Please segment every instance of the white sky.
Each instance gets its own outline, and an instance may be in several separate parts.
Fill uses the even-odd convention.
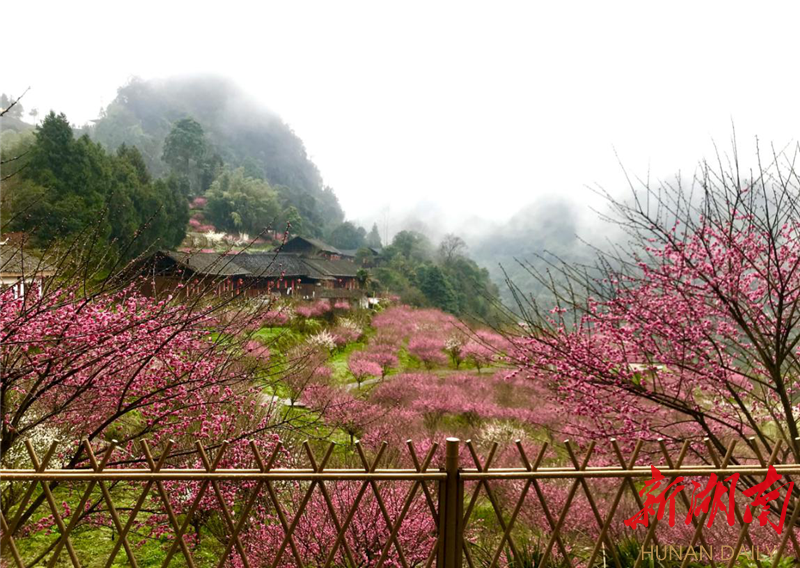
[[[298,132],[328,184],[334,187],[349,218],[368,223],[388,204],[396,220],[402,210],[422,201],[429,212],[441,209],[450,227],[474,216],[498,220],[545,196],[562,195],[581,203],[589,201],[586,184],[600,183],[612,190],[622,184],[614,147],[627,169],[664,177],[711,154],[711,139],[728,146],[734,121],[742,149],[751,150],[753,137],[783,145],[800,133],[798,43],[800,3],[668,2],[393,2],[175,2],[43,2],[27,0],[16,7],[18,14],[2,26],[3,63],[0,67],[0,90],[16,94],[31,85],[24,107],[63,111],[77,125],[97,116],[98,110],[113,99],[117,87],[134,75],[146,78],[196,72],[214,72],[229,76],[279,114]]]

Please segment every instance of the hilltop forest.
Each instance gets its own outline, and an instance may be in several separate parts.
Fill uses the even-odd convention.
[[[52,110],[41,118],[35,109],[26,114],[20,100],[2,117],[0,147],[3,158],[2,231],[24,234],[32,247],[40,249],[68,242],[87,242],[91,237],[106,262],[125,262],[157,249],[186,248],[200,250],[243,247],[271,250],[288,234],[320,238],[341,249],[381,249],[383,261],[373,270],[365,284],[374,291],[399,295],[404,302],[421,307],[436,307],[456,315],[490,318],[498,292],[488,273],[468,257],[463,240],[448,234],[439,244],[414,231],[399,231],[390,243],[383,243],[376,225],[367,229],[347,220],[332,187],[325,186],[320,171],[308,156],[302,141],[281,118],[226,80],[208,76],[159,80],[134,79],[118,89],[116,98],[88,125],[76,128],[65,115]],[[14,99],[3,94],[2,107],[8,109]]]

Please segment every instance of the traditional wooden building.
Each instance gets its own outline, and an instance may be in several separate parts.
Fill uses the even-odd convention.
[[[143,278],[142,291],[149,295],[157,296],[167,293],[178,293],[182,295],[212,294],[217,295],[234,292],[243,285],[242,278],[249,272],[237,264],[234,259],[235,255],[223,255],[216,253],[165,251],[159,251],[138,265],[137,269]]]
[[[187,295],[236,293],[251,296],[270,294],[308,299],[319,298],[321,290],[326,290],[326,297],[336,297],[336,290],[347,290],[353,295],[364,295],[359,289],[357,278],[358,267],[353,263],[345,260],[322,257],[310,257],[293,253],[271,252],[224,254],[217,253],[160,251],[141,265],[140,271],[147,283],[145,287],[146,292],[157,295],[167,291],[171,293],[179,292]]]

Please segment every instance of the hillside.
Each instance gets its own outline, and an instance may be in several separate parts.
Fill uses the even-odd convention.
[[[91,137],[113,151],[123,144],[138,147],[151,173],[156,177],[166,174],[170,169],[163,159],[166,139],[176,122],[190,117],[201,125],[208,143],[208,154],[206,158],[206,179],[214,180],[216,171],[224,164],[233,168],[243,167],[249,176],[264,179],[275,187],[284,207],[294,206],[300,214],[309,233],[319,237],[326,229],[342,222],[344,214],[332,189],[324,186],[319,170],[307,155],[303,142],[280,117],[247,95],[231,82],[218,77],[204,76],[200,77],[176,77],[160,80],[134,79],[118,89],[117,96],[90,128]]]

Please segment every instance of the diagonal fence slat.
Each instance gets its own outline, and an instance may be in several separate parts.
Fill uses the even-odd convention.
[[[601,545],[605,544],[605,537],[609,529],[615,513],[625,491],[626,485],[623,481],[620,485],[607,515],[599,536],[596,542],[587,565],[592,566],[600,550]],[[631,469],[635,464],[642,447],[643,443],[640,438],[636,444],[630,458],[626,463],[624,459],[620,463],[621,467],[626,470]],[[622,456],[617,440],[612,438],[611,443],[614,447],[618,456]]]
[[[385,544],[381,551],[381,555],[375,568],[381,568],[386,560],[392,543],[395,543],[399,547],[398,535],[403,521],[409,510],[412,504],[418,488],[425,481],[419,480],[412,484],[412,486],[405,499],[400,512],[391,531],[390,537]],[[438,448],[438,444],[434,442],[421,467],[417,467],[417,471],[425,472]],[[410,452],[413,452],[413,444],[409,439],[407,442]]]
[[[4,545],[3,549],[10,549],[14,560],[18,568],[25,568],[25,565],[20,555],[13,537],[10,533],[10,529],[4,514],[0,510],[0,530],[3,530],[3,535],[9,535],[8,544]]]
[[[671,469],[680,468],[689,449],[690,443],[688,440],[684,441],[677,458],[674,462],[663,439],[659,439],[658,441],[661,452],[667,464]],[[681,491],[680,496],[682,501],[687,510],[691,508],[691,504],[685,494]],[[699,537],[701,545],[708,548],[708,544],[701,530]],[[695,516],[691,514],[691,521],[693,526],[697,529],[698,522]],[[711,557],[710,562],[712,568],[717,568],[715,560]]]
[[[211,484],[222,512],[225,523],[231,533],[231,539],[240,555],[243,564],[245,568],[250,568],[250,564],[244,548],[239,538],[239,532],[235,525],[230,511],[226,503],[222,492],[220,488],[218,480],[212,480]],[[204,467],[209,472],[213,472],[216,468],[216,464],[219,460],[214,464],[210,461],[206,452],[198,440],[196,446]]]
[[[565,521],[574,497],[579,486],[580,478],[576,478],[572,484],[561,513],[552,534],[548,540],[543,557],[541,561],[541,565],[546,565],[551,554],[553,545]],[[584,470],[587,466],[595,448],[595,443],[591,442],[587,450],[585,458],[580,467],[575,466],[576,471],[580,470]]]
[[[233,537],[237,537],[241,532],[247,520],[249,514],[258,499],[261,489],[265,482],[264,480],[258,480],[253,488],[245,506],[241,512],[240,517],[234,529]],[[249,444],[255,460],[261,472],[268,472],[274,463],[282,447],[281,443],[276,444],[270,456],[266,462],[263,459],[255,441],[251,440]],[[221,556],[217,567],[221,568],[227,563],[229,555],[234,544],[233,538],[228,540],[225,550]],[[286,523],[282,510],[278,510],[278,515],[285,529]],[[298,561],[300,557],[295,548],[293,550]],[[243,557],[247,554],[244,552]]]
[[[127,533],[125,533],[111,495],[105,482],[101,480],[97,482],[100,488],[105,502],[115,527],[120,536],[119,540],[125,548],[129,560],[133,568],[138,568],[138,564],[136,560],[135,555],[127,539]],[[88,440],[84,439],[83,445],[94,470],[100,472],[104,470],[116,446],[113,441],[100,462],[98,462],[94,452]]]
[[[384,502],[379,489],[375,480],[370,480],[369,483],[386,525],[387,530],[392,531],[392,521]],[[393,532],[389,541],[394,544],[396,550],[401,564],[404,568],[408,568],[408,564],[406,560],[401,546]],[[357,448],[360,459],[366,470],[368,466],[368,461],[360,444]],[[373,472],[376,465],[374,463],[372,469]],[[382,447],[386,447],[385,441]]]
[[[566,546],[556,528],[556,521],[550,510],[545,497],[544,493],[538,480],[532,477],[532,484],[538,500],[544,514],[550,530],[555,532],[556,536],[556,542],[560,552],[565,559],[569,558]],[[537,459],[543,458],[548,445],[544,444]],[[529,468],[529,471],[535,471],[539,468]],[[566,560],[569,566],[570,560]]]
[[[133,508],[129,515],[128,520],[120,533],[116,543],[113,548],[104,567],[109,568],[112,566],[120,548],[126,540],[131,528],[134,524],[136,518],[145,502],[152,488],[154,481],[151,480],[146,483]],[[160,471],[171,451],[174,441],[168,441],[164,450],[158,461],[155,465],[154,472]]]
[[[503,535],[492,560],[489,568],[494,568],[497,564],[501,556],[504,543],[511,538],[510,535],[528,492],[535,480],[529,479],[524,485],[507,525]],[[535,471],[543,458],[547,448],[547,443],[543,444],[533,466],[529,461],[522,445],[521,440],[517,439],[515,443],[523,464],[528,471]]]
[[[337,538],[340,533],[344,535],[344,531],[335,510],[334,505],[326,486],[323,480],[320,480],[319,485],[320,492],[323,496],[327,509],[337,532]],[[314,455],[309,445],[306,441],[303,446],[313,469],[322,472],[322,467],[318,468]],[[344,536],[342,542],[345,555],[352,566],[355,565],[354,555]],[[332,442],[328,448],[334,448]]]
[[[297,547],[293,540],[293,534],[302,517],[302,515],[308,502],[311,498],[315,487],[318,482],[315,478],[311,483],[301,501],[290,525],[285,530],[285,534],[272,565],[272,568],[276,568],[279,564],[286,547],[291,541],[293,544],[293,549]],[[334,445],[331,442],[319,466],[312,464],[314,472],[317,473],[323,469],[333,452]]]
[[[169,498],[163,483],[161,480],[157,480],[156,485],[158,492],[171,525],[175,533],[175,540],[169,550],[162,565],[164,567],[168,566],[176,550],[175,546],[179,546],[190,568],[195,566],[192,555],[187,546],[183,538],[183,533],[188,525],[192,515],[192,511],[200,501],[207,485],[207,481],[202,485],[196,500],[185,520],[185,524],[181,526],[178,521],[170,502]],[[145,440],[142,445],[148,465],[149,465],[152,472],[155,468],[156,464],[154,460],[148,444]]]
[[[44,493],[55,522],[59,529],[61,535],[52,554],[51,563],[57,559],[62,546],[66,545],[71,562],[75,568],[82,568],[70,538],[71,527],[68,529],[60,515],[49,483],[42,480],[41,486]],[[37,470],[42,466],[32,445],[30,440],[25,440],[25,445],[32,463]]]
[[[579,481],[599,528],[602,530],[604,523],[596,504],[586,478],[580,478]],[[622,566],[616,549],[611,541],[607,537],[603,536],[598,540],[605,542],[611,552],[612,558],[615,568],[622,568]],[[570,442],[566,442],[565,446],[571,461],[577,471],[580,466],[574,450]]]
[[[488,480],[483,479],[479,481],[470,504],[470,507],[465,515],[465,519],[463,525],[466,529],[468,519],[480,492],[482,486],[488,498],[502,530],[506,532],[507,526],[502,514],[502,510],[489,484]],[[486,463],[482,464],[471,440],[467,440],[466,444],[478,471],[483,471],[488,470],[495,455],[498,445],[495,441],[492,446],[489,456],[487,458]],[[509,535],[508,542],[515,559],[520,560],[521,556],[516,545]]]
[[[0,538],[0,552],[10,548],[15,561],[20,568],[24,568],[24,563],[21,558],[14,539],[14,535],[19,527],[28,504],[38,484],[36,480],[31,480],[18,507],[14,518],[10,524],[7,522],[5,513],[0,510],[0,516],[3,522],[1,526],[4,534]],[[44,472],[49,464],[58,446],[58,440],[52,442],[41,461],[37,462],[32,460],[34,467],[34,472]],[[26,450],[31,454],[33,448],[26,443]]]

